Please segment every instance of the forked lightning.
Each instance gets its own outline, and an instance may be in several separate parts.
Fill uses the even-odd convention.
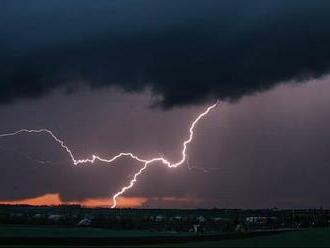
[[[122,157],[128,157],[137,161],[144,165],[134,175],[131,181],[112,196],[112,208],[115,208],[117,205],[117,198],[123,194],[134,186],[138,178],[150,165],[159,163],[164,165],[170,168],[175,168],[181,165],[186,161],[187,157],[187,149],[188,145],[192,142],[194,134],[194,130],[199,121],[203,118],[213,109],[217,106],[217,102],[207,108],[205,111],[198,115],[196,119],[192,123],[189,129],[189,136],[183,143],[181,154],[181,159],[176,162],[171,162],[163,157],[156,157],[149,160],[144,159],[137,156],[132,153],[128,152],[123,152],[116,155],[109,159],[103,158],[97,155],[92,155],[92,158],[80,159],[76,159],[72,152],[70,148],[49,129],[22,129],[14,132],[2,134],[1,133],[0,137],[6,137],[13,136],[21,134],[36,134],[41,133],[49,135],[52,139],[58,143],[69,155],[74,165],[89,163],[93,164],[97,161],[99,161],[107,163],[111,163],[118,159]]]

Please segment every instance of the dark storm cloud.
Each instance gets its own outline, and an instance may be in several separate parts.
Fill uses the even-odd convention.
[[[268,89],[280,82],[292,80],[300,81],[308,78],[321,76],[329,71],[330,61],[330,2],[321,0],[309,1],[294,0],[290,1],[196,1],[96,1],[41,1],[35,0],[30,2],[16,1],[1,1],[0,20],[0,101],[4,103],[25,97],[38,97],[57,87],[64,87],[69,90],[74,90],[79,83],[84,83],[93,88],[108,86],[118,86],[129,91],[151,88],[154,93],[160,97],[163,106],[170,107],[175,105],[195,103],[214,98],[229,99],[237,99],[243,95]]]

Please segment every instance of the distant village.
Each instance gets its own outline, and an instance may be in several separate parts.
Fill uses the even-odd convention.
[[[277,230],[298,229],[310,227],[322,227],[330,225],[330,211],[322,209],[271,209],[253,210],[231,209],[205,209],[189,210],[167,209],[119,209],[97,208],[84,208],[78,205],[67,205],[52,207],[47,206],[7,205],[0,205],[0,224],[46,225],[66,226],[69,227],[75,226],[83,228],[86,227],[94,227],[118,230],[146,230],[158,232],[191,232],[195,233],[230,232],[243,232],[269,230]]]

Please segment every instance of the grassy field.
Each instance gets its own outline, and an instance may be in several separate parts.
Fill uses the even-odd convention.
[[[125,231],[121,230],[119,231],[107,229],[87,227],[70,227],[66,228],[62,227],[46,226],[35,226],[13,225],[0,225],[0,237],[42,237],[82,237],[99,238],[106,237],[141,237],[164,236],[173,236],[173,233],[165,232],[155,232],[136,230],[129,230]],[[184,236],[191,235],[193,234],[187,233],[175,233],[175,235]]]
[[[295,232],[291,232],[267,236],[263,236],[251,238],[244,239],[230,240],[226,240],[210,242],[201,242],[189,243],[173,245],[166,245],[163,247],[330,247],[330,228],[317,228],[313,229],[309,229]]]
[[[137,246],[140,247],[221,247],[316,247],[330,247],[330,228],[317,228],[313,229],[308,229],[300,231],[290,232],[265,236],[259,236],[251,238],[232,239],[217,241],[206,241],[190,243],[157,245],[155,244],[151,246]],[[142,238],[146,239],[158,236],[162,236],[166,239],[173,236],[180,237],[192,235],[193,234],[177,233],[164,233],[141,231],[118,231],[95,228],[74,228],[52,227],[6,226],[0,226],[0,247],[7,247],[5,246],[1,246],[1,238],[29,237],[36,238],[49,237],[61,239],[71,237],[80,238],[91,238],[93,242],[103,238],[118,238],[122,240],[126,238]],[[57,245],[48,247],[72,247],[67,245],[66,246]],[[33,246],[10,246],[13,247],[31,247]],[[46,245],[39,246],[34,245],[33,247],[44,247]],[[109,247],[107,244],[101,247]]]

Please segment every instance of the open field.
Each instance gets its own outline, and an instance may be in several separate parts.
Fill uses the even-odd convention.
[[[316,247],[330,247],[330,228],[318,228],[289,232],[253,234],[253,235],[222,235],[204,235],[197,237],[196,235],[175,233],[159,233],[139,231],[117,231],[94,228],[70,228],[48,227],[9,226],[0,226],[0,247],[7,247],[9,243],[5,244],[1,241],[12,240],[19,237],[35,242],[28,245],[22,245],[14,242],[12,247],[75,247],[76,245],[88,247],[96,246],[103,247],[108,247],[112,245],[118,246],[122,240],[126,247],[133,245],[140,247],[154,247],[155,245],[159,247],[199,247],[203,246],[208,247]],[[36,242],[36,240],[47,243],[47,239],[51,240],[49,244]],[[195,241],[189,242],[190,239]],[[210,239],[214,241],[207,241]],[[77,243],[78,240],[82,241]]]
[[[150,246],[169,247],[198,247],[202,246],[213,247],[285,247],[306,247],[319,246],[326,247],[330,246],[330,228],[319,228],[288,232],[256,232],[244,234],[235,233],[231,234],[213,234],[197,235],[189,233],[164,233],[133,230],[125,231],[119,231],[97,228],[82,228],[44,227],[19,226],[10,225],[8,226],[0,226],[0,247],[7,247],[9,244],[12,247],[70,247],[81,246],[90,247],[94,246],[105,247],[123,245],[127,247],[132,246],[146,247]]]
[[[294,232],[283,233],[275,235],[261,236],[250,238],[230,240],[213,241],[197,242],[193,243],[177,244],[173,244],[169,247],[330,247],[330,228],[316,228],[314,229],[310,229]]]
[[[63,238],[67,237],[88,238],[97,238],[120,237],[146,237],[164,235],[170,235],[165,233],[158,233],[146,231],[136,230],[119,231],[107,229],[88,227],[78,228],[80,227],[65,227],[43,226],[35,226],[13,225],[0,225],[0,238],[17,237],[23,237],[30,238],[37,237],[39,238],[44,237]]]

